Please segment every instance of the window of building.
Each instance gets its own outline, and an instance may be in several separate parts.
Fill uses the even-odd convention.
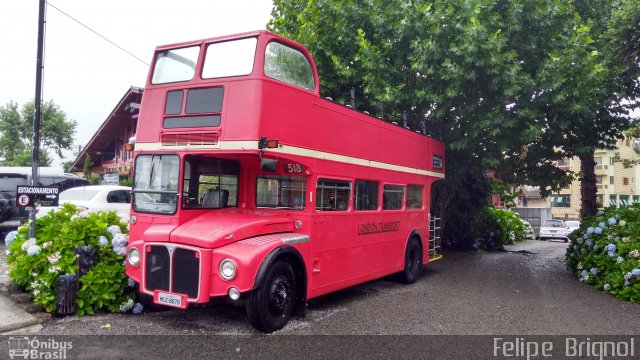
[[[560,167],[570,167],[571,163],[571,159],[569,158],[562,158],[564,159],[557,160],[557,166]]]
[[[630,202],[630,196],[628,195],[620,195],[619,198],[619,204],[621,207],[625,207],[631,205]]]
[[[401,185],[393,185],[385,184],[383,188],[383,210],[398,210],[402,208],[404,197],[404,191],[405,187]]]
[[[407,203],[406,207],[409,209],[421,209],[423,205],[423,186],[417,185],[407,185]]]
[[[351,189],[351,182],[342,180],[322,179],[318,179],[316,194],[316,211],[346,211],[348,207]]]
[[[617,207],[618,205],[617,199],[617,195],[613,194],[612,193],[609,197],[609,206],[612,207]]]
[[[256,198],[256,207],[283,208],[304,209],[305,205],[305,198],[306,178],[302,176],[259,175],[257,179]]]
[[[378,183],[373,181],[357,180],[355,183],[355,210],[376,210],[378,207]]]
[[[596,195],[596,203],[597,207],[604,207],[604,197],[601,193],[600,195]]]
[[[614,178],[612,175],[609,180],[611,180],[609,182],[612,186],[614,183]]]
[[[602,165],[603,163],[603,158],[601,157],[594,157],[595,165]]]
[[[301,52],[297,50],[276,42],[271,42],[266,46],[264,71],[268,77],[312,91],[315,90],[315,82],[313,72],[310,64],[306,57]]]
[[[601,185],[603,184],[603,180],[604,176],[602,176],[598,175],[597,177],[596,175],[596,183],[597,185]]]
[[[612,157],[610,158],[609,159],[609,165],[614,165],[614,158]]]
[[[570,199],[570,195],[552,195],[550,199],[551,203],[551,207],[570,207],[571,205]]]
[[[629,178],[625,177],[623,179],[623,185],[629,185]]]
[[[640,204],[640,195],[633,195],[632,198],[632,204]]]

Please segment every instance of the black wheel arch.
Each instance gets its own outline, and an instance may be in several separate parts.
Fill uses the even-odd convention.
[[[284,259],[290,263],[294,270],[296,276],[297,304],[297,309],[304,309],[306,301],[307,287],[307,276],[306,267],[302,256],[296,248],[288,245],[284,245],[274,249],[265,256],[258,270],[252,290],[255,290],[263,286],[267,273],[267,271],[272,264],[281,259]]]
[[[410,234],[407,239],[407,241],[405,246],[405,250],[406,248],[411,240],[411,239],[416,238],[420,246],[422,251],[424,252],[424,246],[423,242],[422,237],[419,232],[418,229],[414,229]],[[424,258],[423,261],[424,263]]]

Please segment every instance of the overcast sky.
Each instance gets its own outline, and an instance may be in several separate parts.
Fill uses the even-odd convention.
[[[270,17],[272,0],[119,0],[99,1],[73,0],[50,0],[51,4],[130,52],[145,62],[150,64],[155,46],[265,28]],[[78,122],[75,144],[85,145],[130,86],[143,87],[149,67],[104,40],[51,7],[47,7],[44,67],[44,101],[53,100],[71,118]],[[38,0],[0,0],[0,102],[2,106],[13,99],[21,105],[35,98],[35,85],[38,9]],[[76,158],[70,153],[65,160]]]

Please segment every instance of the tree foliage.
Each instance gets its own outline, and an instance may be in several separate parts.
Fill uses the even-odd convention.
[[[5,163],[11,166],[28,166],[32,164],[33,134],[33,121],[35,113],[35,102],[30,102],[20,107],[16,102],[12,101],[0,108],[0,158],[3,158]],[[40,165],[45,166],[50,165],[52,160],[48,150],[52,151],[59,157],[63,156],[62,151],[71,148],[77,124],[75,120],[68,119],[66,114],[52,100],[42,104],[41,111],[41,130],[40,134],[41,140]]]
[[[554,161],[612,141],[625,127],[620,99],[636,91],[628,65],[606,55],[605,43],[594,40],[592,26],[600,35],[609,25],[609,17],[595,16],[602,5],[611,13],[612,4],[594,0],[580,9],[565,0],[511,1],[507,0],[430,1],[373,0],[337,1],[275,0],[269,30],[301,42],[310,50],[319,70],[323,95],[345,102],[350,88],[355,88],[370,108],[376,108],[376,101],[382,101],[390,113],[408,112],[412,127],[424,121],[447,143],[447,179],[435,188],[433,211],[446,218],[446,229],[469,228],[462,224],[473,223],[488,200],[485,191],[478,191],[478,184],[487,184],[486,175],[489,169],[509,183],[541,186],[544,194],[566,187],[573,176],[556,167]],[[454,242],[471,245],[471,236],[460,235]],[[479,201],[471,201],[461,193],[479,197]]]

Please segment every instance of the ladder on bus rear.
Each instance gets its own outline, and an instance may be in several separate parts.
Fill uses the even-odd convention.
[[[443,257],[442,253],[441,232],[441,218],[435,217],[430,217],[429,248],[429,262],[441,259]]]

